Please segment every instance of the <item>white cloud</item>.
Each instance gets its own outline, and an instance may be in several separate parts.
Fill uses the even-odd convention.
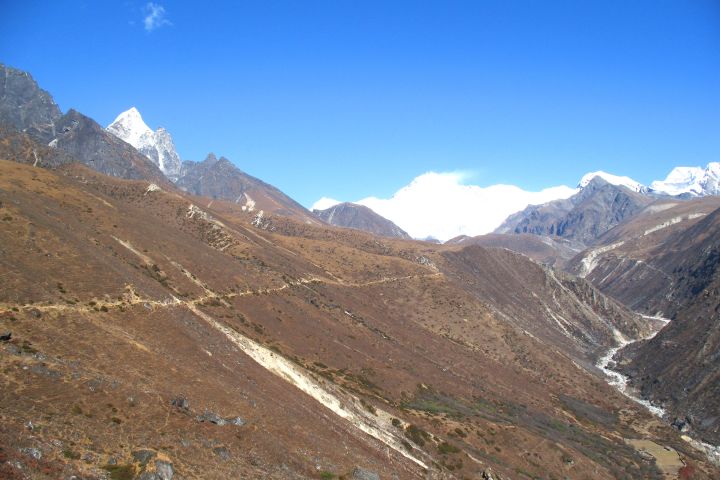
[[[342,202],[327,197],[323,197],[317,201],[312,205],[311,210],[324,210]]]
[[[462,234],[473,236],[491,232],[496,228],[511,214],[521,210],[531,204],[540,204],[573,195],[578,190],[565,186],[551,187],[538,192],[531,192],[512,185],[494,185],[486,187],[462,184],[463,174],[429,172],[415,178],[411,183],[398,191],[389,200],[370,197],[355,202],[366,206],[395,223],[415,238],[432,237],[444,241]],[[322,198],[313,207],[317,205],[330,199]]]
[[[143,21],[145,30],[150,32],[163,26],[168,26],[173,24],[166,18],[166,11],[163,6],[149,1],[144,8],[145,15]]]

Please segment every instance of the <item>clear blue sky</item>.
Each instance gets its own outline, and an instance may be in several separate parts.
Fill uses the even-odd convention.
[[[0,62],[30,71],[64,109],[75,108],[106,125],[121,111],[136,105],[152,128],[164,126],[172,133],[182,158],[200,160],[210,151],[227,156],[243,170],[272,183],[307,206],[322,195],[343,199],[389,195],[425,170],[475,172],[471,182],[481,185],[502,182],[532,189],[558,184],[572,185],[587,171],[601,169],[647,182],[662,177],[676,164],[698,165],[720,160],[720,0],[484,1],[277,1],[185,2],[156,0],[165,12],[148,32],[143,21],[150,11],[147,2],[0,0]]]

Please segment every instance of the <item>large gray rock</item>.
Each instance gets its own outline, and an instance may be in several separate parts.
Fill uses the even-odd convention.
[[[201,415],[196,416],[199,422],[208,422],[221,426],[225,426],[228,422],[223,418],[217,414],[213,412],[207,410]]]
[[[141,466],[146,467],[152,459],[156,457],[156,452],[150,450],[144,449],[140,449],[142,450],[137,450],[132,452],[131,454],[134,460],[138,462]]]
[[[381,480],[378,474],[360,467],[356,467],[352,473],[352,478],[355,480]]]
[[[163,461],[159,460],[155,462],[156,472],[157,476],[162,480],[172,480],[174,474],[174,470],[171,462]]]
[[[223,446],[219,447],[217,447],[213,448],[213,453],[219,457],[223,460],[227,461],[230,460],[231,456],[229,449]]]

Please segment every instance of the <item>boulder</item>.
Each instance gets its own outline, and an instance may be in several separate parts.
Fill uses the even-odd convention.
[[[141,450],[137,450],[132,452],[132,458],[136,461],[143,467],[147,466],[150,461],[156,456],[156,452],[151,450],[143,449]]]
[[[232,425],[241,426],[245,425],[246,422],[245,421],[242,417],[238,416],[237,417],[230,419],[228,419],[228,423]]]
[[[181,395],[176,397],[171,401],[171,405],[177,408],[184,410],[188,410],[189,408],[189,403],[187,399],[183,396]]]
[[[362,468],[357,466],[352,473],[352,478],[355,480],[381,480],[378,474]]]
[[[156,469],[155,470],[156,475],[162,480],[172,480],[174,473],[172,463],[166,461],[160,460],[156,460],[155,465]]]
[[[230,460],[231,456],[229,449],[225,447],[217,447],[213,448],[213,453],[225,461]]]
[[[227,424],[227,421],[216,413],[206,410],[202,415],[198,415],[196,419],[200,422],[209,422],[221,426]]]

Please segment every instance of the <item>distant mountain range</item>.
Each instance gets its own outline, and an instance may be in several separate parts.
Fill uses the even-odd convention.
[[[612,175],[602,171],[593,172],[585,175],[578,184],[578,188],[583,188],[594,178],[599,177],[611,184],[618,186],[624,186],[636,193],[691,197],[698,197],[712,195],[720,195],[720,162],[709,162],[706,167],[675,167],[662,182],[658,180],[651,182],[649,187],[642,184],[628,177]]]

